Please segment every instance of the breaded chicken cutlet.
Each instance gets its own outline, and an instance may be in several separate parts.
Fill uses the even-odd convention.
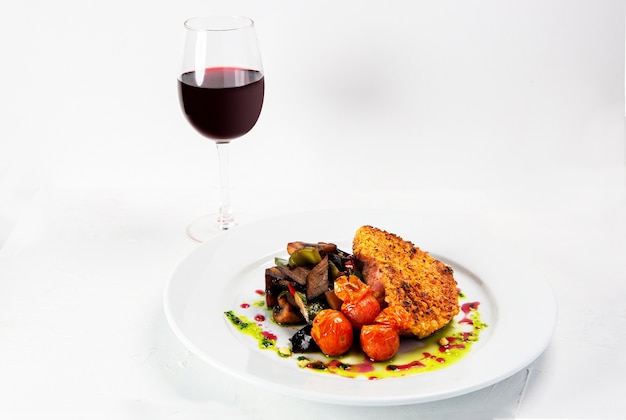
[[[370,226],[363,226],[357,230],[353,242],[353,254],[362,266],[362,271],[365,282],[371,287],[375,295],[384,305],[401,306],[409,312],[413,321],[410,328],[400,333],[404,335],[413,335],[422,339],[448,324],[459,311],[457,283],[454,278],[452,268],[434,258],[411,243],[398,236]]]

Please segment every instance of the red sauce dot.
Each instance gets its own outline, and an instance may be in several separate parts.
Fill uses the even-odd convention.
[[[272,333],[268,331],[263,331],[262,334],[265,338],[272,340],[276,340],[277,338],[277,336]]]
[[[250,306],[250,304],[248,303],[242,303],[240,306],[240,307],[246,309],[244,308],[249,308]]]
[[[473,325],[473,321],[469,318],[469,313],[473,310],[477,310],[480,303],[481,302],[469,302],[462,305],[461,309],[464,314],[464,318],[458,322],[461,324],[468,324]]]
[[[254,318],[256,322],[261,322],[265,321],[265,316],[261,315],[262,314],[257,314]]]
[[[263,296],[265,295],[265,291],[258,289],[254,291],[256,292],[255,293],[259,295]]]

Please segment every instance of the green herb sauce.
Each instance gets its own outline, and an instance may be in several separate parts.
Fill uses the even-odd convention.
[[[238,330],[247,335],[252,337],[258,341],[259,348],[276,350],[276,337],[273,333],[264,330],[258,325],[245,316],[235,314],[232,310],[224,313],[230,321]]]
[[[364,378],[372,380],[424,373],[448,367],[459,361],[470,352],[472,345],[478,341],[480,334],[488,325],[482,321],[479,309],[479,302],[467,302],[460,305],[461,313],[445,327],[429,337],[420,340],[403,336],[400,351],[391,359],[384,362],[373,362],[367,358],[359,347],[359,340],[355,338],[355,346],[346,354],[340,357],[330,358],[320,353],[293,354],[288,347],[277,347],[277,335],[262,327],[266,323],[258,321],[272,320],[271,313],[256,316],[254,321],[243,315],[238,315],[232,310],[224,313],[233,326],[243,333],[255,339],[261,349],[275,351],[282,358],[294,358],[297,365],[301,368],[349,378]],[[263,300],[252,303],[256,307],[263,307],[267,312]],[[272,328],[283,328],[270,322]],[[249,308],[250,304],[244,303],[240,307]],[[465,299],[464,295],[460,293],[460,298]]]

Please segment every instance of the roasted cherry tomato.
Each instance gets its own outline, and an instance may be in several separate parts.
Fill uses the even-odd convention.
[[[368,357],[373,361],[381,361],[388,360],[396,354],[400,345],[400,339],[398,331],[395,327],[383,324],[373,324],[363,326],[360,333],[360,343],[363,350]]]
[[[365,325],[372,324],[380,312],[380,305],[377,299],[369,292],[356,302],[346,301],[342,304],[341,309],[342,313],[347,317],[355,330],[360,330]]]
[[[388,306],[380,312],[377,316],[374,321],[375,323],[388,325],[393,327],[400,331],[407,329],[411,326],[411,322],[412,320],[410,314],[403,308],[399,306]]]
[[[369,286],[361,281],[359,278],[353,275],[343,276],[336,279],[334,283],[334,291],[337,297],[344,301],[356,301],[366,294],[370,292]]]
[[[334,291],[336,296],[343,300],[341,310],[350,321],[354,329],[358,330],[364,325],[372,323],[380,311],[380,304],[374,296],[370,287],[355,276],[351,275],[349,276],[343,276],[335,280],[334,287]]]
[[[353,344],[353,328],[346,316],[340,311],[329,309],[324,309],[317,314],[314,319],[311,330],[311,335],[316,343],[325,354],[329,356],[338,356],[347,352]]]

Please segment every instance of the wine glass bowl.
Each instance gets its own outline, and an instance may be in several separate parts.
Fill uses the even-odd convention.
[[[250,131],[255,124],[260,114],[264,92],[264,81],[261,73],[257,71],[234,68],[208,68],[200,75],[194,72],[183,73],[179,82],[181,103],[188,121],[201,134],[217,142],[226,142],[239,137]]]
[[[185,22],[186,35],[182,69],[178,78],[178,91],[181,108],[190,125],[203,136],[215,142],[218,150],[219,176],[219,194],[220,202],[218,214],[202,217],[188,226],[187,233],[194,241],[203,242],[217,232],[227,230],[236,225],[230,202],[230,187],[228,161],[228,146],[231,141],[248,133],[255,125],[261,112],[264,98],[264,76],[254,22],[247,17],[229,16],[193,17]]]

